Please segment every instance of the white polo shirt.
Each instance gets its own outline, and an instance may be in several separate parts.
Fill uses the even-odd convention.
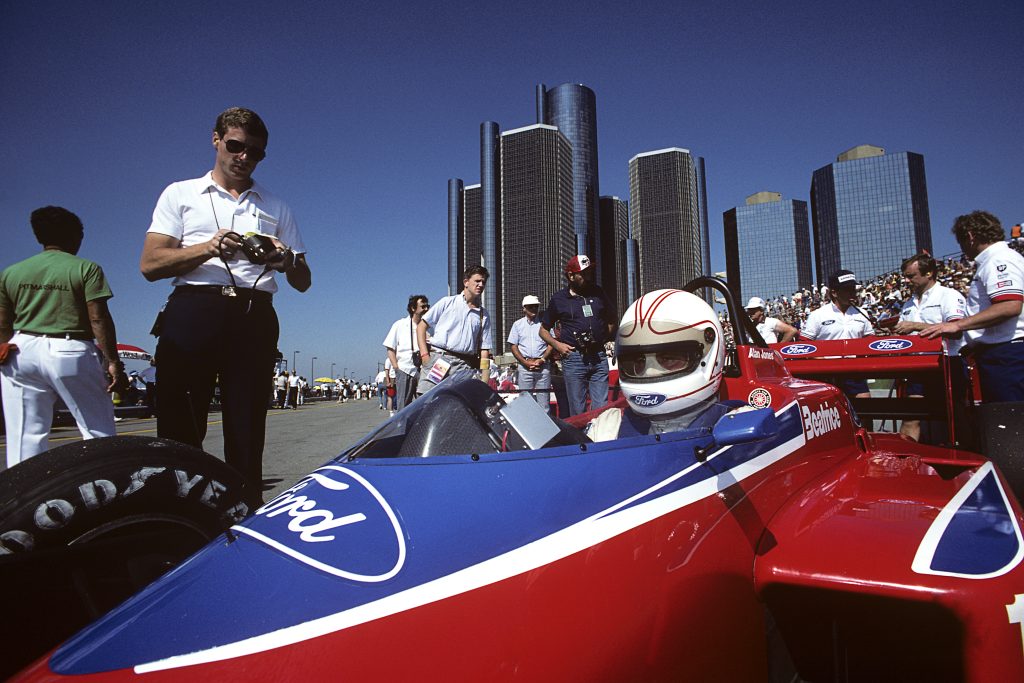
[[[1005,301],[1024,300],[1024,257],[1012,249],[1004,242],[996,242],[985,249],[975,258],[976,271],[969,288],[967,299],[967,313],[973,315],[990,307],[994,303]],[[966,331],[967,343],[996,344],[1024,337],[1024,313],[1015,319],[1008,320],[988,328]]]
[[[903,321],[934,324],[956,320],[966,317],[966,303],[964,298],[959,292],[936,283],[923,293],[920,298],[912,296],[904,303],[898,320]],[[956,339],[944,338],[947,355],[956,356],[965,343],[963,339]]]
[[[208,241],[221,229],[229,229],[241,235],[252,232],[273,236],[298,253],[305,253],[305,247],[290,209],[283,201],[256,182],[236,199],[213,181],[212,171],[202,177],[173,183],[164,190],[157,202],[148,232],[168,235],[181,241],[181,246],[186,247]],[[228,262],[236,284],[241,287],[251,287],[259,277],[257,290],[276,293],[275,270],[261,276],[265,266],[250,263],[241,251]],[[212,257],[192,271],[174,278],[172,285],[231,285],[231,279],[220,257]]]
[[[873,326],[861,312],[851,305],[844,313],[834,303],[830,302],[811,312],[805,324],[801,330],[801,336],[808,339],[826,340],[849,339],[861,338],[873,333]]]
[[[542,358],[548,347],[547,342],[540,338],[539,333],[541,325],[540,317],[536,316],[532,321],[524,315],[513,323],[507,340],[510,345],[516,345],[524,358]]]
[[[413,362],[413,355],[414,349],[418,354],[418,341],[416,337],[415,326],[411,315],[394,322],[383,342],[383,346],[395,350],[398,363],[398,369],[408,375],[416,375],[417,369]]]

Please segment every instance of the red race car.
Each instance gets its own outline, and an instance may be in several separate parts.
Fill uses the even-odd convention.
[[[593,415],[578,416],[571,424],[551,419],[531,401],[504,401],[481,381],[452,377],[365,438],[223,533],[198,553],[13,678],[18,681],[88,680],[219,681],[283,680],[608,681],[924,680],[1011,681],[1024,679],[1024,544],[1021,507],[997,466],[982,456],[869,431],[841,392],[830,384],[794,377],[776,350],[750,340],[747,329],[739,328],[719,399],[745,405],[709,425],[594,443],[580,429]],[[726,298],[734,320],[739,310],[722,281],[703,277],[685,288],[711,286]]]

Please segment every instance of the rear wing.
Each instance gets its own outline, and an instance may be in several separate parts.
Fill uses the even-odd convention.
[[[966,405],[966,396],[954,395],[953,387],[963,383],[952,383],[950,363],[940,339],[926,339],[916,336],[891,336],[841,340],[812,340],[769,345],[780,353],[791,375],[832,382],[847,378],[909,380],[944,387],[944,397],[933,395],[923,398],[911,398],[901,395],[893,397],[850,398],[851,402],[859,415],[869,419],[911,419],[945,421],[948,445],[958,445],[957,425]]]

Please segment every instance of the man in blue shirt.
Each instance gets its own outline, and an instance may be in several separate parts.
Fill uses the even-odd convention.
[[[606,405],[608,389],[608,367],[605,343],[613,337],[616,324],[615,315],[603,290],[594,283],[594,269],[588,256],[580,254],[571,258],[564,269],[568,286],[552,295],[540,331],[540,337],[562,355],[562,366],[569,406],[569,416],[585,412],[588,392],[590,399],[590,410]],[[557,338],[550,333],[557,327]]]

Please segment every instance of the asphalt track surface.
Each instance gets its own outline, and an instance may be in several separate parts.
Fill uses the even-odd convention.
[[[267,415],[266,443],[263,462],[264,482],[264,500],[269,500],[291,486],[300,478],[340,453],[386,420],[389,414],[380,410],[377,398],[358,401],[352,400],[340,405],[333,400],[308,403],[294,410],[270,409]],[[211,412],[208,416],[208,431],[203,447],[209,453],[223,460],[223,441],[220,412]],[[156,420],[152,418],[124,418],[116,424],[118,433],[145,436],[156,436]],[[51,431],[50,444],[51,448],[82,439],[74,424],[66,427],[56,427]],[[0,471],[6,468],[6,438],[0,434]]]

